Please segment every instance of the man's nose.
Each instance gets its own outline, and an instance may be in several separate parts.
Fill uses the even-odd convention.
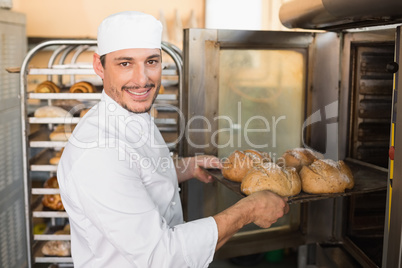
[[[132,74],[132,78],[133,82],[139,86],[144,87],[147,83],[148,82],[148,78],[145,66],[141,64],[137,64],[134,69]]]

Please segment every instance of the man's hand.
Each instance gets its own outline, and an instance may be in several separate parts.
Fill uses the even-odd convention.
[[[213,156],[205,155],[202,155],[194,157],[194,164],[193,177],[196,178],[202,182],[207,183],[212,183],[214,179],[206,172],[199,167],[202,167],[207,169],[212,168],[218,168],[218,169],[222,168],[222,165],[220,161],[217,157]]]
[[[179,183],[187,180],[191,178],[195,178],[205,183],[209,183],[213,181],[213,179],[210,175],[200,168],[201,167],[208,169],[211,168],[217,168],[219,169],[223,167],[220,161],[217,157],[209,155],[201,155],[193,157],[178,159],[176,162],[176,169],[178,177]]]
[[[247,197],[242,199],[232,206],[214,216],[216,222],[218,227],[218,242],[216,247],[216,251],[231,237],[240,229],[244,226],[252,222],[262,228],[268,228],[289,211],[289,207],[287,203],[287,198],[283,198],[272,192],[268,191],[261,191],[252,194]]]
[[[254,208],[253,218],[251,220],[253,223],[262,228],[268,228],[280,218],[289,212],[289,206],[287,203],[288,198],[283,198],[270,191],[261,191],[253,194],[244,199],[243,201],[251,203]]]

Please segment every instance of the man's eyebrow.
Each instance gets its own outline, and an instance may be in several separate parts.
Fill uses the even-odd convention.
[[[148,59],[157,58],[161,58],[161,55],[159,54],[152,54],[154,55],[150,55],[150,56],[146,58]]]
[[[114,58],[115,61],[131,61],[135,59],[133,57],[123,56],[121,57]],[[147,60],[154,58],[159,58],[162,56],[159,54],[153,54],[149,56],[148,55]]]
[[[124,57],[118,57],[113,59],[116,61],[122,61],[123,60],[130,61],[134,59],[133,57],[128,57],[122,56]]]

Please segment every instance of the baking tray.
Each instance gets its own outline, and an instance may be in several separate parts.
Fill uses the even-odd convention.
[[[288,198],[288,203],[299,203],[331,198],[342,196],[348,196],[352,195],[385,190],[387,189],[388,170],[367,163],[352,159],[345,159],[344,161],[350,168],[353,174],[355,182],[353,189],[349,190],[347,189],[344,193],[326,194],[309,194],[302,191],[300,194]],[[240,183],[231,181],[223,177],[220,169],[203,169],[208,173],[216,180],[221,183],[239,196],[243,197],[247,196],[240,191]]]

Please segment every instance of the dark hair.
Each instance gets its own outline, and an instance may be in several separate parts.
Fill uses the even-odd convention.
[[[100,55],[100,60],[103,68],[105,68],[105,58],[106,54],[101,56]]]

